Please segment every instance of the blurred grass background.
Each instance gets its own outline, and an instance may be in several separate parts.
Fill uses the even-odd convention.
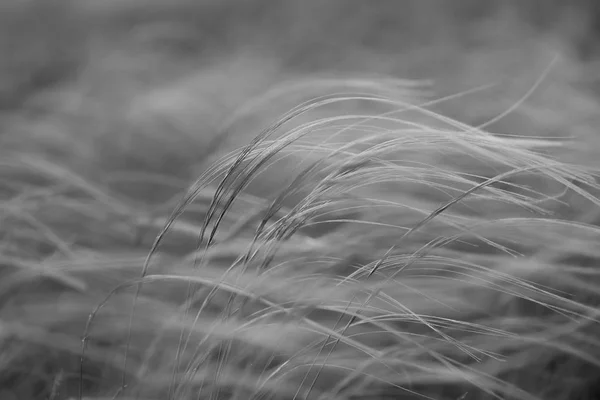
[[[473,124],[493,117],[519,99],[557,52],[561,62],[522,108],[490,128],[499,130],[529,132],[529,123],[564,136],[564,128],[582,130],[595,124],[595,93],[598,79],[596,53],[597,7],[593,1],[505,1],[379,0],[375,3],[353,0],[314,0],[134,1],[4,0],[1,24],[0,101],[5,126],[21,116],[31,123],[61,112],[103,131],[121,131],[93,151],[110,159],[110,147],[116,144],[121,150],[142,129],[139,146],[152,148],[167,141],[166,147],[178,146],[167,135],[193,136],[193,140],[214,138],[219,127],[236,107],[272,86],[293,77],[326,74],[390,75],[410,79],[434,79],[436,94],[442,96],[493,83],[495,87],[442,104],[443,113]],[[196,149],[186,152],[179,146],[174,155],[185,166],[191,165],[186,156],[196,157]],[[55,130],[79,130],[71,120],[68,125]],[[100,139],[108,135],[75,133]],[[140,151],[141,156],[152,157],[151,151]],[[44,121],[47,130],[57,122]],[[524,108],[538,109],[530,114]],[[170,160],[172,169],[179,163]]]

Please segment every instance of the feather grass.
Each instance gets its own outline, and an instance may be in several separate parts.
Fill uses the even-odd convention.
[[[114,188],[133,181],[149,190],[176,190],[182,183],[163,175],[79,169],[33,152],[3,150],[1,192],[0,327],[2,383],[20,387],[35,382],[39,389],[31,398],[47,392],[50,398],[223,399],[376,399],[380,398],[545,399],[565,388],[597,378],[600,361],[597,244],[600,234],[594,212],[600,204],[596,169],[561,161],[560,152],[573,142],[554,138],[495,135],[485,130],[496,118],[473,127],[433,111],[433,107],[453,97],[426,100],[420,83],[363,78],[303,80],[284,84],[240,107],[223,125],[224,133],[285,97],[308,99],[275,121],[243,147],[225,154],[202,172],[181,196],[156,203]],[[37,359],[46,371],[32,371],[38,378],[25,379],[21,371]],[[567,359],[570,372],[555,366]]]

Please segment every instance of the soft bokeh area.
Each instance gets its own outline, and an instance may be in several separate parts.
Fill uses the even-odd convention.
[[[588,400],[600,398],[600,182],[600,2],[583,0],[0,0],[0,400],[126,399],[211,400],[507,399]]]

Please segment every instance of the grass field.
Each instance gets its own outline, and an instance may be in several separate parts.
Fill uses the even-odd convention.
[[[597,14],[595,2],[435,0],[380,1],[336,0],[112,0],[3,0],[0,16],[0,345],[0,400],[143,399],[253,400],[406,399],[476,400],[491,399],[593,400],[600,397],[600,202],[600,158]]]

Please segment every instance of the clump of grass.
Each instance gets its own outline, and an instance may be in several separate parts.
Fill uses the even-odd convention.
[[[570,144],[550,139],[498,136],[432,112],[429,108],[446,99],[414,101],[414,88],[376,80],[326,80],[315,86],[333,92],[300,104],[258,134],[246,147],[230,152],[205,170],[178,200],[156,206],[114,189],[109,181],[126,177],[104,176],[11,151],[3,159],[3,206],[0,337],[3,343],[1,385],[22,398],[256,399],[507,398],[535,399],[583,397],[579,389],[598,377],[598,270],[597,173],[547,154]],[[294,90],[304,95],[315,88],[309,84],[297,84],[274,90],[243,108],[227,124],[228,128]],[[168,178],[137,175],[139,186],[163,187]]]

